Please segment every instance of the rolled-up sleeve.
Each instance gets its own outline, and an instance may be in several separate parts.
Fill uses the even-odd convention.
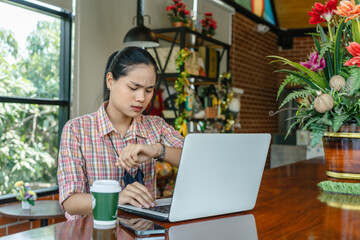
[[[184,138],[178,131],[174,129],[174,127],[166,123],[164,119],[160,118],[159,119],[159,123],[160,121],[162,131],[161,132],[161,142],[165,144],[167,146],[177,148],[182,148],[183,146]]]
[[[83,162],[80,147],[80,142],[77,131],[74,126],[75,124],[70,121],[64,126],[62,134],[61,139],[58,162],[58,173],[57,171],[59,190],[59,202],[63,208],[63,202],[73,194],[76,193],[83,193],[88,192],[87,185],[87,179],[84,172],[84,167],[86,170],[86,165],[81,166]]]

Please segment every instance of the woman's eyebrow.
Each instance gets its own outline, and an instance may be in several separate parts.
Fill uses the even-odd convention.
[[[145,86],[135,82],[131,81],[129,81],[137,87],[141,87],[144,88],[146,87]],[[152,85],[154,86],[149,86],[145,88],[154,88],[156,86]]]

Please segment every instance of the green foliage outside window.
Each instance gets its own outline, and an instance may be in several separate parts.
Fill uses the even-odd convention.
[[[56,184],[56,159],[58,151],[58,106],[51,106],[34,104],[0,103],[0,195],[10,193],[16,181],[22,180],[33,184],[33,189]],[[36,29],[26,39],[26,54],[19,54],[18,44],[11,31],[0,29],[0,96],[44,98],[59,99],[60,31],[60,20],[50,21],[39,21]]]

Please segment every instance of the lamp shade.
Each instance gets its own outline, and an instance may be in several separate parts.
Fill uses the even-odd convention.
[[[124,40],[124,44],[126,47],[128,46],[147,47],[156,47],[160,45],[157,38],[155,33],[148,28],[141,24],[133,28],[125,35]]]

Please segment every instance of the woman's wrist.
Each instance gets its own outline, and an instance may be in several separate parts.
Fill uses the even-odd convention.
[[[156,143],[157,147],[157,152],[155,156],[153,157],[157,160],[160,160],[164,158],[165,154],[165,147],[164,145],[160,143]]]

